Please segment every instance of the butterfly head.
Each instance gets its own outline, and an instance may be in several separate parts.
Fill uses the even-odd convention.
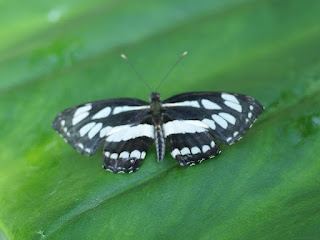
[[[154,92],[152,92],[149,96],[149,100],[152,102],[160,102],[161,97],[160,93]]]

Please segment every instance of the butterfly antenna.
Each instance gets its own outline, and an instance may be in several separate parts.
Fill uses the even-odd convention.
[[[179,58],[175,63],[169,70],[165,76],[163,78],[159,84],[155,91],[157,91],[161,86],[164,81],[169,75],[176,66],[183,58],[186,54],[187,55],[188,52],[186,51],[184,51]]]
[[[145,83],[145,85],[152,91],[150,92],[154,91],[152,89],[142,76],[140,75],[132,64],[130,60],[129,62],[129,59],[123,54],[121,54],[121,56],[125,61],[126,59],[126,61],[131,68],[136,74],[141,81]]]

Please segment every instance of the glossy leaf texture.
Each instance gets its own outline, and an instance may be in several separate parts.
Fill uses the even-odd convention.
[[[320,29],[320,3],[315,1],[233,0],[222,1],[214,0],[188,1],[177,0],[153,1],[139,0],[135,1],[95,0],[34,1],[22,7],[17,1],[0,2],[0,127],[0,229],[6,237],[0,235],[0,239],[91,239],[319,239],[320,233],[320,156]],[[140,170],[133,174],[114,174],[101,170],[102,160],[100,152],[91,157],[81,155],[68,146],[51,127],[51,123],[57,113],[67,107],[94,100],[123,97],[134,97],[146,100],[150,92],[120,57],[124,52],[151,86],[155,87],[184,50],[190,52],[164,83],[160,91],[164,99],[178,93],[190,91],[225,91],[243,93],[257,98],[267,109],[241,141],[231,146],[222,146],[222,154],[199,165],[184,169],[167,152],[163,163],[157,163],[154,146],[148,153]]]

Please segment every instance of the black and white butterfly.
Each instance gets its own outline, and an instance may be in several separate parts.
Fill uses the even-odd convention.
[[[263,110],[263,106],[256,100],[249,96],[224,92],[193,92],[176,95],[161,102],[159,93],[155,92],[149,96],[151,103],[132,98],[122,98],[92,102],[69,108],[59,113],[52,124],[54,129],[74,148],[79,152],[90,156],[96,152],[103,141],[103,168],[115,173],[130,173],[138,170],[150,147],[155,141],[158,162],[163,161],[166,145],[169,149],[172,156],[184,167],[192,166],[217,155],[221,152],[216,140],[220,140],[223,144],[230,145],[241,139],[244,134],[252,125]]]
[[[216,140],[220,140],[224,144],[230,145],[239,140],[263,111],[263,106],[255,99],[246,95],[223,92],[193,92],[176,95],[162,102],[160,94],[155,91],[149,97],[150,103],[135,98],[123,98],[91,102],[66,109],[57,115],[52,125],[55,130],[74,148],[79,152],[88,155],[93,155],[104,140],[103,155],[103,168],[115,173],[130,173],[138,170],[150,147],[155,141],[158,163],[164,159],[165,147],[167,145],[173,157],[184,167],[192,166],[217,155],[221,152]],[[186,50],[165,76],[156,89],[158,89],[162,83],[173,69],[187,53]],[[120,56],[125,59],[141,79],[150,87],[140,76],[124,54]]]

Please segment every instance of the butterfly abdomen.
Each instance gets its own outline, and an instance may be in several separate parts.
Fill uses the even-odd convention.
[[[156,124],[154,130],[155,128],[155,142],[157,154],[158,163],[159,162],[163,161],[164,156],[165,152],[165,141],[163,129],[161,125],[160,124]]]

